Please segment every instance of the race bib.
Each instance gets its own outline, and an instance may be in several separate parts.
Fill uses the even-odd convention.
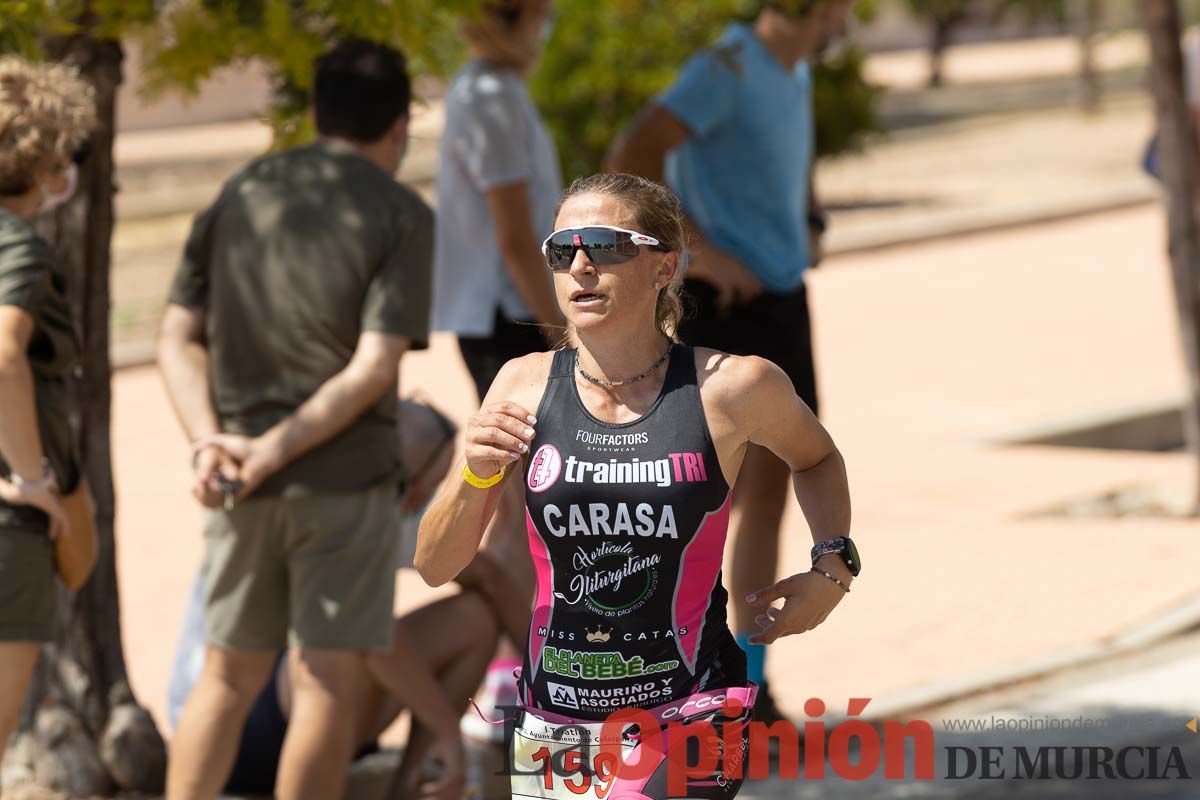
[[[512,797],[517,798],[558,798],[562,800],[578,800],[582,798],[606,799],[612,790],[622,763],[637,761],[641,754],[632,755],[639,745],[636,740],[621,738],[618,750],[613,747],[602,748],[603,722],[582,721],[572,724],[550,723],[525,713],[523,723],[514,730],[512,752]],[[608,740],[616,744],[619,737],[614,735]],[[622,785],[629,785],[629,781],[621,780]]]

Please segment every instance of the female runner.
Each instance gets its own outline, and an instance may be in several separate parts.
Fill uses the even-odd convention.
[[[749,442],[767,447],[792,467],[794,491],[816,540],[814,570],[793,576],[744,599],[761,608],[759,643],[810,630],[823,621],[847,592],[859,563],[849,539],[850,505],[844,463],[832,440],[780,369],[766,360],[689,347],[675,340],[685,234],[680,203],[665,187],[635,176],[609,174],[579,180],[566,191],[544,250],[569,327],[570,347],[513,359],[504,366],[467,429],[462,480],[445,482],[421,523],[415,565],[429,584],[449,581],[472,560],[508,479],[525,481],[527,531],[539,583],[519,692],[522,705],[514,748],[514,768],[537,776],[513,774],[513,795],[520,797],[669,797],[665,753],[640,753],[662,768],[630,782],[585,755],[553,755],[553,733],[571,723],[591,736],[605,717],[620,709],[643,708],[661,722],[702,718],[719,726],[749,716],[726,717],[720,708],[727,697],[752,706],[754,687],[745,683],[745,660],[726,623],[726,597],[720,574],[733,485]],[[688,781],[686,797],[732,798],[741,784],[717,767],[713,773]],[[744,759],[743,753],[723,753],[723,762]],[[644,736],[642,751],[659,740]]]

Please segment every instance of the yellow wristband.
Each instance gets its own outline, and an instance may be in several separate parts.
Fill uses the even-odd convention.
[[[495,485],[503,479],[506,467],[502,466],[498,473],[488,478],[482,478],[478,476],[470,469],[469,464],[464,464],[462,474],[464,481],[475,488],[486,489]]]

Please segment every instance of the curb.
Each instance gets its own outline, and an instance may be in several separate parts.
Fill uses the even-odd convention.
[[[953,220],[933,225],[896,227],[891,230],[873,231],[842,237],[843,241],[833,241],[827,249],[826,260],[842,256],[869,253],[896,247],[963,238],[981,234],[999,232],[1020,227],[1059,222],[1150,205],[1158,202],[1158,197],[1149,191],[1130,190],[1111,193],[1109,197],[1096,200],[996,213],[983,213],[972,219],[968,216],[957,222]]]
[[[1151,617],[1144,623],[1135,625],[1095,643],[1084,645],[1021,663],[989,670],[935,687],[920,688],[874,701],[862,718],[873,723],[910,719],[951,703],[1030,681],[1042,679],[1066,670],[1095,664],[1108,659],[1126,655],[1200,627],[1200,592]]]
[[[129,343],[113,346],[110,351],[110,367],[113,371],[125,369],[152,366],[156,363],[156,349],[154,341],[142,341]]]

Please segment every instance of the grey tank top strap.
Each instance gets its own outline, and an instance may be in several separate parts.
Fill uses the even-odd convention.
[[[576,355],[576,351],[571,348],[563,348],[555,351],[549,375],[547,380],[552,380],[565,377],[571,377],[573,373]]]

